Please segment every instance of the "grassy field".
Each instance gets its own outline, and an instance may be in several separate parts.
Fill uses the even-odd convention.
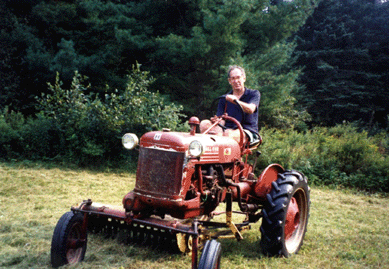
[[[134,187],[134,175],[123,172],[95,172],[87,170],[58,168],[37,164],[18,164],[0,163],[0,268],[50,268],[50,247],[52,234],[56,223],[62,214],[69,210],[70,206],[89,198],[105,204],[120,205],[123,196]],[[226,239],[222,240],[222,268],[389,268],[389,213],[389,198],[376,195],[364,195],[349,191],[333,190],[321,187],[311,187],[311,213],[304,244],[298,255],[288,258],[267,258],[262,255],[259,246],[259,223],[252,225],[252,230],[243,234],[245,238],[242,242]],[[105,239],[97,235],[90,235],[85,260],[86,261],[70,268],[143,268],[190,268],[190,257],[181,254],[173,255],[145,247],[119,244],[116,239]]]

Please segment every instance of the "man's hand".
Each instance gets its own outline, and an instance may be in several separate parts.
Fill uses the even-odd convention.
[[[218,116],[214,115],[216,116],[211,117],[210,119],[212,123],[214,123],[218,120]]]
[[[210,120],[212,124],[216,122],[216,121],[220,119],[220,117],[219,117],[215,115],[216,116],[211,117]],[[225,125],[225,121],[223,120],[222,120],[218,123],[223,126]]]
[[[219,117],[215,115],[216,116],[211,117],[210,119],[212,123],[214,123],[220,119],[220,117]],[[221,120],[220,123],[224,125],[224,120]]]
[[[226,94],[226,99],[228,102],[235,103],[237,100],[238,102],[238,99],[235,95],[229,94],[227,96]]]

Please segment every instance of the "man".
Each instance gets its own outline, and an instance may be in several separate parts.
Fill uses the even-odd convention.
[[[200,124],[200,132],[205,132],[217,119],[219,117],[225,113],[236,119],[241,123],[246,135],[244,139],[245,144],[248,141],[252,142],[258,138],[258,110],[260,99],[260,92],[258,91],[245,88],[244,84],[246,80],[245,70],[239,66],[230,66],[228,73],[228,80],[233,90],[227,94],[224,99],[220,99],[216,116],[211,118],[211,121],[207,120],[203,120]],[[217,124],[212,130],[217,134],[231,137],[240,142],[240,133],[235,124],[230,121],[220,123],[227,129],[225,130]],[[236,102],[242,107],[240,107],[234,102]]]

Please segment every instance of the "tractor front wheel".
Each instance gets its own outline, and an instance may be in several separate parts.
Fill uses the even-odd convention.
[[[278,179],[272,183],[272,190],[267,196],[267,201],[263,210],[263,216],[261,228],[261,247],[265,255],[270,256],[283,256],[287,257],[298,252],[303,243],[303,241],[307,228],[309,214],[310,200],[310,190],[308,186],[307,179],[304,175],[296,171],[287,171],[278,175]]]
[[[221,244],[215,240],[209,240],[205,243],[204,248],[202,254],[200,258],[198,269],[219,269],[220,267],[221,253]]]
[[[83,260],[85,255],[87,244],[87,236],[86,231],[83,231],[83,226],[84,216],[80,213],[67,212],[60,218],[55,228],[52,239],[51,250],[51,263],[53,267],[58,267],[67,264],[73,264],[79,262]]]

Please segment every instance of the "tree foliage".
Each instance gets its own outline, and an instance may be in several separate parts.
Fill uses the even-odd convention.
[[[313,124],[332,125],[345,121],[360,121],[371,128],[375,123],[384,129],[387,125],[387,116],[389,112],[389,30],[388,26],[389,16],[389,3],[375,5],[369,1],[332,1],[322,1],[311,17],[307,21],[297,34],[297,40],[298,46],[296,47],[297,65],[305,66],[304,73],[300,78],[300,82],[306,87],[300,92],[299,102],[308,109],[313,118]]]
[[[313,9],[317,1],[297,0],[290,2],[259,0],[245,0],[237,2],[209,0],[127,1],[94,0],[82,1],[9,0],[1,2],[7,16],[1,19],[8,26],[0,35],[10,46],[3,49],[12,54],[9,69],[15,70],[11,78],[3,82],[13,87],[2,97],[0,106],[10,105],[13,110],[20,110],[28,114],[33,114],[34,97],[45,91],[46,81],[52,81],[58,71],[65,86],[69,86],[75,69],[89,77],[93,84],[91,91],[100,94],[104,93],[107,83],[111,90],[123,89],[129,69],[138,62],[156,78],[150,89],[169,96],[170,100],[179,102],[184,105],[184,112],[189,116],[196,114],[201,117],[212,116],[207,111],[213,99],[229,90],[225,74],[228,64],[242,64],[248,71],[248,86],[263,92],[264,100],[264,111],[262,121],[267,124],[281,125],[276,118],[288,117],[287,110],[294,110],[291,92],[296,86],[294,80],[296,73],[286,64],[290,56],[290,45],[285,43],[286,38],[300,27]],[[285,108],[269,115],[271,108],[276,106]],[[15,81],[14,86],[8,81]],[[270,98],[271,94],[278,98]]]

